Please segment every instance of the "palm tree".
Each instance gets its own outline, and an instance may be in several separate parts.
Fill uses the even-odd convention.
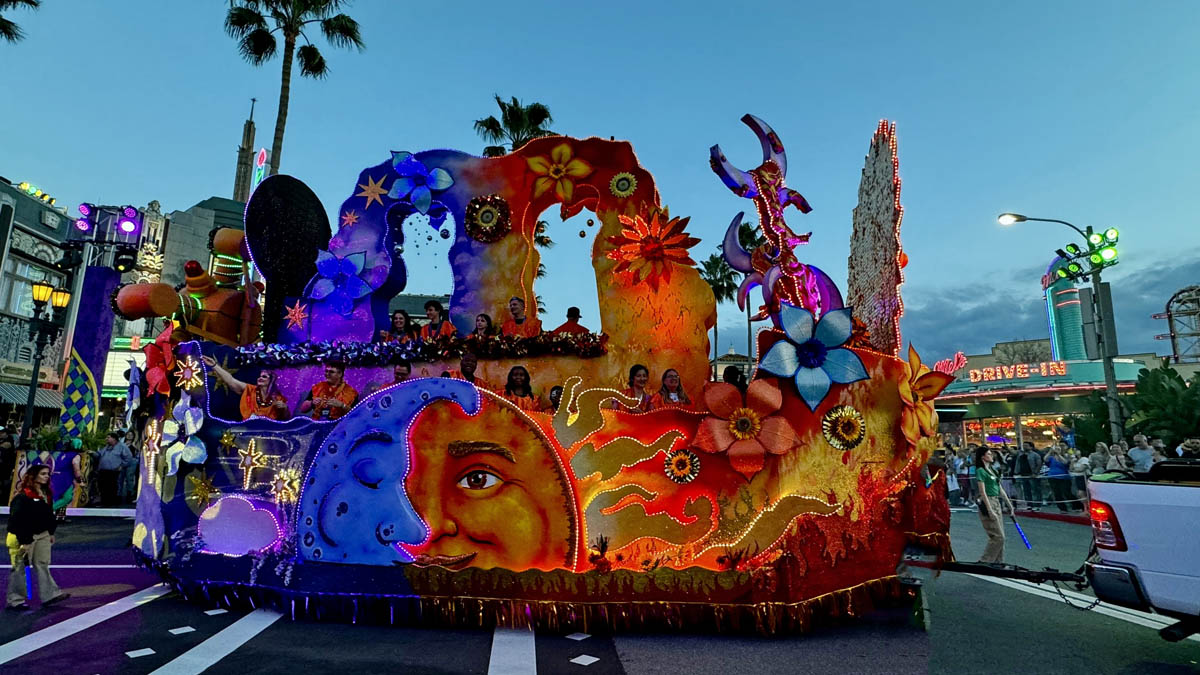
[[[18,42],[24,38],[24,33],[16,23],[4,18],[0,15],[0,40],[11,43]],[[37,9],[40,5],[40,0],[0,0],[0,12],[20,8]]]
[[[485,141],[496,144],[485,147],[482,155],[486,157],[498,157],[518,148],[533,139],[556,134],[546,127],[554,122],[547,106],[537,102],[523,106],[515,96],[507,103],[495,94],[495,100],[501,111],[500,119],[492,116],[474,121],[474,129]],[[504,142],[509,143],[506,149]]]
[[[734,271],[720,254],[714,253],[702,262],[700,268],[700,274],[703,280],[709,284],[712,290],[718,306],[723,301],[733,300],[738,287]],[[718,324],[714,322],[714,357],[713,370],[714,380],[717,376],[716,363],[719,353]]]
[[[325,58],[304,32],[306,26],[317,23],[326,40],[335,47],[364,49],[358,23],[348,15],[338,12],[345,3],[341,0],[233,0],[225,21],[226,33],[239,41],[238,48],[242,56],[256,67],[270,60],[277,51],[276,31],[282,35],[284,42],[281,87],[270,165],[270,175],[278,174],[289,103],[293,55],[300,61],[300,75],[322,80],[330,73]],[[303,38],[304,44],[297,49],[297,40]]]
[[[751,252],[766,241],[756,226],[746,222],[739,223],[738,234],[739,242],[743,249]],[[746,305],[747,335],[747,355],[753,362],[754,356],[754,350],[752,334],[751,305],[748,301]]]

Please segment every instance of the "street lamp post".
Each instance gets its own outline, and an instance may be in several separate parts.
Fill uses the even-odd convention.
[[[1105,395],[1108,411],[1110,434],[1113,443],[1122,439],[1123,423],[1117,389],[1112,349],[1105,339],[1105,325],[1114,318],[1105,315],[1101,292],[1101,271],[1104,266],[1115,263],[1115,259],[1103,257],[1100,263],[1092,267],[1086,274],[1091,280],[1093,287],[1093,299],[1097,303],[1094,311],[1096,336],[1100,351],[1105,382]],[[1116,235],[1105,237],[1093,232],[1090,227],[1086,231],[1066,221],[1055,219],[1035,218],[1013,213],[1003,213],[998,218],[998,223],[1006,226],[1025,221],[1048,222],[1061,224],[1071,228],[1084,239],[1085,246],[1082,250],[1091,252],[1093,256],[1097,255],[1098,246],[1103,243],[1115,243]]]
[[[28,391],[23,423],[18,443],[18,449],[29,439],[32,430],[35,396],[38,387],[42,355],[46,348],[57,336],[61,330],[66,307],[70,304],[71,292],[63,288],[55,288],[42,280],[32,284],[32,294],[34,306],[34,314],[29,323],[29,338],[35,342],[32,373]],[[47,302],[53,307],[51,319],[44,318]]]

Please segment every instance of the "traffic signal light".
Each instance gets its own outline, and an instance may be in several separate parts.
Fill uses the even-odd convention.
[[[136,263],[137,253],[136,247],[125,245],[118,247],[115,251],[113,262],[113,268],[120,273],[124,273],[133,269]]]

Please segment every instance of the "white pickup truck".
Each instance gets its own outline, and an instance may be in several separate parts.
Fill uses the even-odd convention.
[[[1165,460],[1154,465],[1148,473],[1109,473],[1092,477],[1088,485],[1095,551],[1086,564],[1087,575],[1097,597],[1110,603],[1142,610],[1151,610],[1180,620],[1159,632],[1165,639],[1176,641],[1200,631],[1200,460]]]

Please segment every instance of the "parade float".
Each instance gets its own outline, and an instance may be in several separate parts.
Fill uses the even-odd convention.
[[[759,360],[747,388],[710,381],[708,331],[715,323],[715,297],[694,266],[688,218],[670,211],[628,142],[555,136],[535,139],[507,156],[483,158],[448,150],[396,153],[359,173],[333,232],[319,200],[301,181],[285,175],[269,177],[256,189],[246,209],[245,232],[215,232],[212,269],[188,263],[186,288],[149,284],[123,286],[113,295],[113,310],[128,318],[167,317],[166,328],[146,349],[146,368],[131,375],[130,405],[145,422],[134,554],[187,597],[203,602],[277,607],[288,616],[438,625],[799,631],[831,617],[854,616],[876,604],[912,600],[895,573],[906,545],[948,552],[949,515],[940,478],[926,469],[938,425],[931,401],[951,379],[929,369],[900,339],[901,215],[894,126],[882,122],[872,138],[854,216],[848,295],[800,254],[810,235],[798,233],[784,220],[811,210],[804,197],[786,185],[787,160],[781,140],[762,120],[743,118],[762,144],[762,165],[743,172],[713,146],[711,168],[731,191],[753,203],[764,244],[748,252],[738,244],[739,213],[724,238],[724,257],[744,278],[736,300],[757,307]],[[478,313],[502,316],[512,301],[533,305],[539,215],[557,204],[564,220],[587,209],[599,223],[591,252],[602,325],[598,333],[471,336]],[[405,255],[434,238],[447,239],[454,286],[447,315],[457,334],[387,341],[389,301],[406,287]],[[648,368],[652,392],[667,369],[675,369],[690,403],[649,410],[624,390],[634,363]],[[339,414],[324,416],[301,408],[331,363],[359,396]],[[514,366],[527,368],[535,396],[517,402],[502,386]],[[247,406],[240,381],[268,388],[270,407]],[[475,383],[455,373],[465,352],[478,358]],[[394,384],[393,363],[411,363],[412,377]]]

